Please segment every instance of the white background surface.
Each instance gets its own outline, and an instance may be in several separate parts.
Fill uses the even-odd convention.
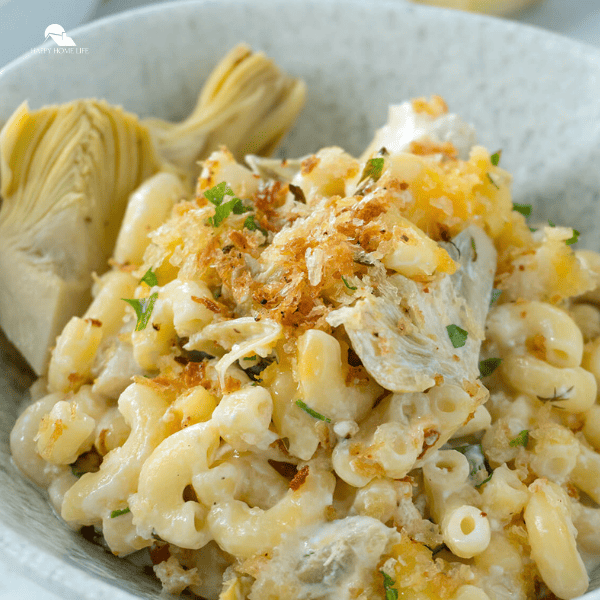
[[[100,17],[151,3],[146,0],[67,0],[51,2],[47,0],[0,0],[0,67],[44,41],[44,30],[50,23],[59,23],[68,30]],[[600,47],[600,0],[545,0],[541,4],[518,15],[514,19],[571,37],[580,41]],[[7,565],[0,563],[0,600],[62,600],[56,595],[46,591],[35,583],[10,571]]]

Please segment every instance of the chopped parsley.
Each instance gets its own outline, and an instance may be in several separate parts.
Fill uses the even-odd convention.
[[[182,348],[183,353],[182,356],[189,362],[198,363],[215,358],[214,356],[206,352],[197,350],[186,350]]]
[[[221,225],[221,224],[231,213],[236,214],[241,214],[252,210],[251,208],[245,207],[240,199],[237,197],[227,202],[215,206],[215,215],[209,218],[209,223],[215,228]]]
[[[534,233],[539,230],[537,228],[529,227],[530,232]]]
[[[158,298],[158,293],[156,292],[146,298],[132,299],[121,298],[133,307],[137,316],[137,321],[135,331],[140,331],[146,328],[148,323],[155,303]]]
[[[537,396],[538,400],[542,402],[551,402],[567,400],[571,397],[571,393],[574,389],[574,386],[572,386],[565,391],[557,394],[557,388],[554,388],[554,393],[552,397],[543,397]],[[558,408],[560,407],[555,407]]]
[[[522,430],[514,439],[509,442],[509,446],[514,447],[522,446],[525,447],[528,445],[529,437],[529,430]]]
[[[451,324],[446,327],[450,340],[454,348],[459,348],[464,346],[466,342],[469,333],[455,324]]]
[[[296,405],[307,413],[311,416],[319,420],[329,423],[331,422],[331,419],[320,414],[312,409],[305,403],[299,399],[295,403]]]
[[[353,291],[358,289],[357,288],[356,286],[351,286],[344,277],[345,276],[341,276],[341,278],[343,282],[348,289]]]
[[[475,485],[475,488],[479,488],[483,485],[491,480],[493,473],[494,472],[492,472],[488,475],[489,476],[479,483]]]
[[[254,210],[251,208],[244,206],[241,199],[235,196],[233,192],[226,182],[222,182],[212,188],[204,192],[204,196],[215,206],[215,214],[207,220],[214,228],[218,227],[231,213],[236,214],[241,214]],[[224,202],[225,196],[232,196],[231,200]]]
[[[255,221],[255,215],[249,215],[244,222],[243,227],[250,230],[250,231],[254,231],[259,230],[265,237],[269,236],[267,230],[259,226]]]
[[[513,203],[513,208],[512,206],[513,211],[519,212],[521,214],[526,217],[530,217],[532,210],[532,206],[528,204],[523,204]]]
[[[495,182],[490,173],[486,173],[486,174],[489,180],[492,184],[493,185],[498,189],[500,189],[499,185]]]
[[[369,159],[366,164],[360,179],[359,183],[365,180],[370,179],[376,181],[380,178],[383,171],[384,164],[385,160],[381,157]]]
[[[380,571],[383,577],[383,583],[386,596],[385,595],[386,600],[398,600],[399,596],[398,590],[394,588],[395,582],[392,578],[383,571]]]
[[[112,511],[110,515],[111,518],[115,518],[122,515],[126,514],[130,512],[130,508],[128,507],[126,508]]]
[[[475,239],[472,236],[471,238],[471,247],[473,251],[473,261],[477,261],[477,251]]]
[[[257,382],[262,382],[262,380],[259,376],[269,365],[276,361],[276,357],[272,356],[268,356],[264,358],[260,358],[257,363],[249,367],[243,369],[245,373],[249,376],[252,381]],[[256,356],[252,357],[257,359],[260,357]]]
[[[489,358],[479,362],[479,368],[481,377],[486,377],[490,375],[501,365],[502,359],[498,358]]]
[[[573,228],[572,230],[573,232],[573,236],[565,241],[566,245],[571,245],[578,242],[579,237],[580,233],[579,231]],[[548,219],[548,223],[550,227],[556,227],[555,223],[553,221],[549,220]]]
[[[573,229],[573,236],[565,241],[566,245],[571,245],[578,242],[579,237],[580,233],[577,229]]]
[[[502,293],[502,290],[496,289],[494,288],[492,291],[490,305],[494,303],[499,298]]]
[[[87,472],[78,467],[77,463],[74,463],[70,465],[71,471],[74,476],[78,478],[80,478]]]
[[[158,286],[158,282],[156,274],[152,271],[152,268],[149,268],[148,270],[141,279],[140,283],[144,282],[145,283],[150,287]]]
[[[495,166],[498,166],[502,154],[502,150],[498,150],[498,151],[491,155],[490,158],[491,164]]]
[[[489,466],[483,452],[482,446],[479,442],[478,444],[466,444],[452,448],[455,450],[463,454],[467,459],[469,466],[469,477],[474,486],[477,488],[489,481],[492,475],[492,470]]]
[[[234,194],[230,187],[228,187],[226,182],[224,181],[210,189],[205,191],[204,195],[212,204],[216,205],[220,205],[223,201],[225,195],[234,196]]]
[[[248,357],[244,357],[243,360],[246,361],[255,360],[259,357],[256,355],[255,355]]]

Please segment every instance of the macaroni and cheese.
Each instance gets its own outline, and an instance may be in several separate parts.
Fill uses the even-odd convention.
[[[95,526],[115,556],[148,551],[157,575],[168,592],[188,590],[202,598],[225,600],[362,599],[522,600],[545,597],[576,598],[588,589],[588,570],[600,552],[600,410],[597,401],[600,361],[599,255],[572,249],[578,234],[569,227],[526,224],[531,207],[512,205],[509,174],[500,166],[501,156],[474,144],[474,132],[436,97],[391,108],[391,120],[359,159],[338,148],[325,148],[296,162],[249,157],[246,167],[223,146],[204,161],[194,194],[186,195],[178,176],[163,171],[147,179],[130,197],[108,272],[96,279],[93,301],[84,316],[72,318],[55,341],[43,392],[19,418],[10,437],[15,462],[33,481],[46,488],[57,513],[72,527]]]

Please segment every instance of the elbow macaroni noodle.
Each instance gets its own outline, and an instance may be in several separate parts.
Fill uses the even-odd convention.
[[[586,591],[588,583],[588,576],[576,546],[575,531],[568,508],[568,501],[563,491],[544,480],[537,480],[530,486],[531,496],[524,512],[524,518],[527,527],[532,556],[538,567],[545,582],[559,597],[567,599],[578,597]]]
[[[557,246],[555,230],[532,233],[510,203],[509,177],[483,148],[474,147],[468,160],[457,159],[450,146],[423,140],[392,156],[382,150],[358,160],[334,147],[281,168],[281,180],[260,180],[261,159],[251,159],[252,172],[222,148],[206,160],[193,197],[172,173],[157,173],[132,194],[117,241],[111,271],[95,279],[94,300],[85,315],[70,319],[53,348],[45,392],[20,415],[10,436],[14,462],[31,480],[48,489],[51,504],[69,526],[100,528],[110,550],[120,556],[148,548],[165,589],[179,593],[186,588],[211,600],[284,600],[299,598],[381,600],[392,597],[452,600],[528,600],[543,586],[563,600],[585,593],[589,580],[581,555],[600,554],[600,408],[596,400],[600,373],[600,314],[595,289],[571,294],[533,268],[530,296],[522,298],[523,282],[517,268],[531,255],[570,261],[591,282],[600,256]],[[415,103],[431,109],[424,118],[433,119],[444,103]],[[493,277],[502,294],[491,303]],[[472,366],[486,360],[480,377]]]

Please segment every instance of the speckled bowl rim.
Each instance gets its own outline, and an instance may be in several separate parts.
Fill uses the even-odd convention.
[[[0,558],[18,572],[66,599],[93,600],[130,600],[141,597],[129,593],[99,579],[93,575],[39,549],[34,543],[17,533],[8,525],[0,523]],[[533,27],[493,18],[422,6],[411,6],[388,0],[373,0],[372,5],[374,10],[392,11],[409,16],[417,22],[416,26],[421,26],[426,19],[441,19],[448,25],[460,23],[486,24],[488,30],[497,31],[500,38],[503,32],[512,31],[518,36],[521,32],[535,38],[540,36],[581,60],[600,65],[600,53],[597,49],[553,33],[538,31]],[[169,20],[169,13],[191,9],[200,10],[215,3],[210,0],[180,0],[161,4],[150,5],[103,18],[69,32],[74,39],[83,40],[94,32],[128,23],[134,24],[144,18],[162,15]],[[279,0],[262,0],[256,3],[245,0],[227,0],[226,6],[243,6],[250,10],[262,10],[289,4]],[[32,56],[26,54],[0,69],[0,91],[2,88],[4,79],[16,70],[27,69]],[[364,8],[362,0],[322,0],[322,4],[349,11],[356,10],[360,13]],[[583,596],[587,600],[600,600],[600,589]],[[300,7],[308,2],[298,1],[294,5]]]

